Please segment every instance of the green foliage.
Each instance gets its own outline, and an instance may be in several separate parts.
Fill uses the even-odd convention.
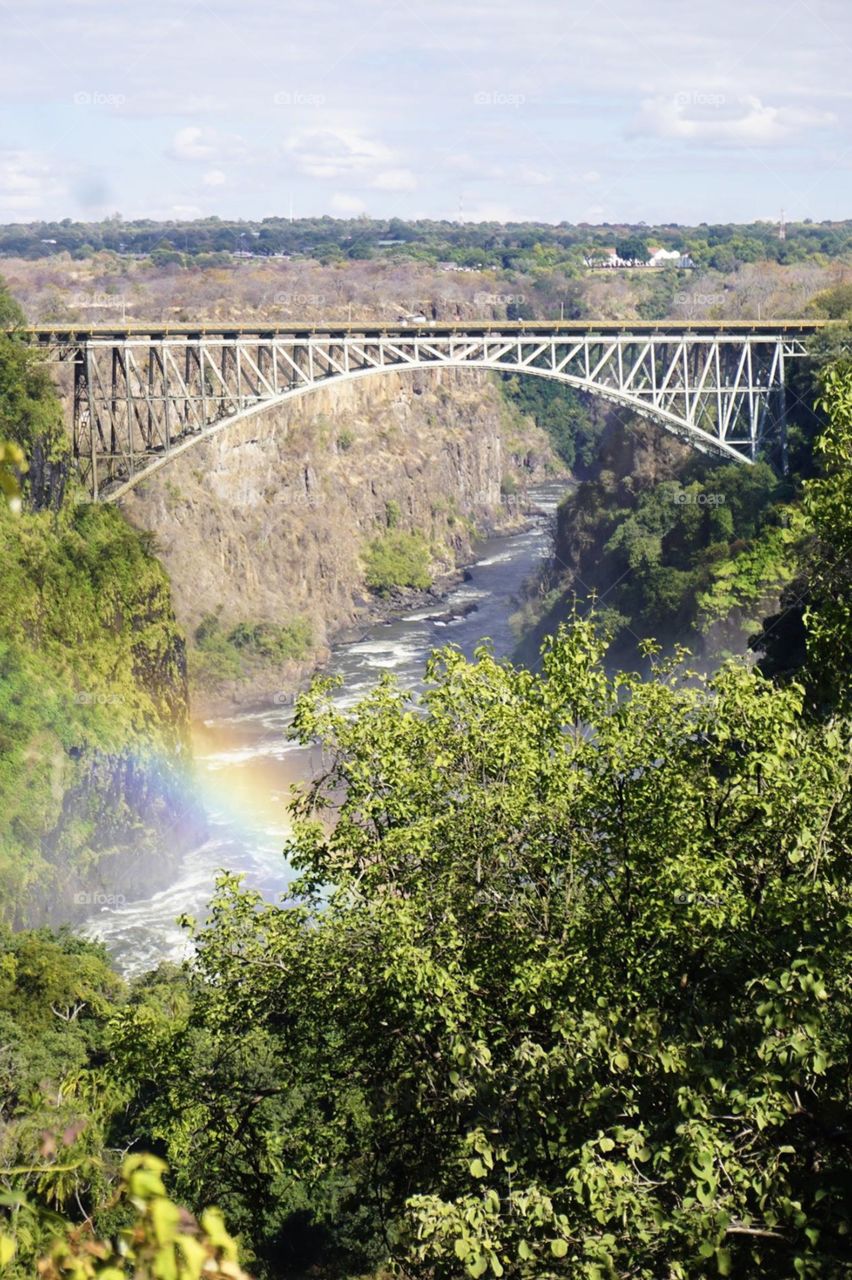
[[[309,256],[326,264],[367,259],[405,259],[534,274],[559,270],[566,279],[582,271],[585,257],[596,257],[615,244],[620,254],[646,261],[648,243],[688,252],[697,264],[731,272],[741,264],[762,261],[785,263],[846,259],[852,246],[852,221],[789,223],[785,242],[778,240],[777,227],[767,221],[744,224],[703,224],[693,227],[522,223],[464,223],[448,221],[319,217],[296,219],[269,217],[255,223],[209,217],[165,224],[143,219],[126,222],[112,218],[95,224],[63,221],[0,226],[0,255],[40,258],[67,251],[73,258],[90,258],[94,252],[110,252],[117,262],[127,254],[183,268],[232,264],[237,251],[261,258],[271,255]],[[529,306],[513,301],[506,309],[513,314],[529,314]]]
[[[64,432],[60,403],[41,355],[17,336],[16,330],[24,321],[23,315],[4,284],[0,280],[0,439],[16,444],[30,462],[37,461],[39,473],[47,464],[65,461],[69,452],[69,444]],[[22,465],[23,459],[19,458],[13,463],[19,476],[32,469]],[[35,505],[42,505],[43,495],[37,493]]]
[[[794,578],[797,563],[796,554],[801,535],[801,518],[797,507],[772,512],[781,520],[780,524],[767,524],[745,547],[712,563],[705,587],[697,592],[696,599],[699,627],[706,630],[713,622],[729,622],[736,617],[739,633],[753,632],[760,624],[759,611],[782,593]]]
[[[240,623],[230,632],[229,640],[238,648],[272,661],[302,660],[309,654],[313,642],[310,623],[302,617],[297,617],[283,625],[264,623],[253,624]]]
[[[309,657],[314,645],[313,631],[309,620],[297,615],[286,624],[242,622],[227,630],[223,625],[218,613],[207,613],[195,631],[196,648],[191,654],[193,678],[200,684],[215,684],[225,681],[246,679],[259,667],[293,661],[301,662]]]
[[[13,934],[0,926],[0,1238],[0,1275],[9,1280],[29,1280],[35,1273],[47,1280],[114,1280],[124,1276],[157,1280],[200,1280],[201,1276],[241,1278],[235,1246],[216,1211],[203,1212],[199,1223],[168,1199],[162,1180],[164,1162],[147,1155],[133,1155],[123,1161],[109,1141],[129,1096],[106,1069],[109,1023],[121,1007],[132,1007],[138,1016],[174,1017],[185,1009],[182,978],[167,970],[149,976],[131,990],[112,970],[102,947],[62,932],[43,930]]]
[[[66,794],[82,786],[79,827],[65,826],[61,847],[65,877],[94,853],[89,840],[97,814],[95,790],[86,792],[84,784],[98,757],[135,753],[138,767],[160,750],[179,751],[185,702],[183,643],[172,616],[168,578],[144,541],[111,506],[77,506],[56,514],[0,511],[0,673],[0,914],[12,918],[30,888],[41,882],[46,890],[61,870],[44,862],[43,841],[62,821]],[[133,817],[121,813],[112,793],[108,823],[113,832]]]
[[[162,247],[153,251],[150,256],[151,263],[158,267],[169,266],[184,267],[187,263],[184,255],[173,248]]]
[[[397,588],[428,589],[432,581],[430,570],[430,548],[422,534],[392,528],[387,533],[371,541],[364,555],[365,576],[368,587],[379,594],[386,594]]]
[[[741,649],[759,621],[760,610],[792,577],[787,551],[792,539],[782,527],[786,516],[778,498],[789,493],[765,463],[746,468],[725,464],[713,465],[702,459],[691,462],[680,477],[643,487],[635,485],[630,475],[620,482],[604,471],[568,496],[559,510],[557,544],[559,575],[567,568],[566,585],[570,595],[597,596],[622,619],[613,637],[618,644],[631,645],[639,638],[654,637],[668,643],[696,638],[713,624],[723,622],[732,644]],[[554,607],[565,612],[564,601]]]
[[[616,253],[618,257],[627,262],[634,262],[645,263],[649,256],[648,242],[639,236],[634,235],[620,240],[616,244]]]
[[[36,352],[13,334],[0,333],[0,435],[17,443],[30,456],[38,444],[45,443],[52,456],[64,456],[69,448],[63,432],[59,403],[43,363]]]
[[[847,357],[829,363],[822,373],[822,389],[818,407],[828,422],[816,445],[817,474],[804,483],[802,501],[792,508],[782,547],[788,585],[781,595],[781,611],[764,620],[761,630],[752,637],[752,646],[761,653],[760,669],[777,680],[799,679],[807,689],[811,711],[832,715],[838,706],[848,707],[851,699],[849,673],[852,666],[852,368]]]
[[[97,1068],[104,1049],[106,1022],[124,993],[124,985],[110,968],[102,948],[62,932],[37,931],[12,934],[0,927],[0,1175],[7,1195],[0,1197],[0,1238],[4,1233],[8,1214],[17,1240],[16,1261],[9,1274],[28,1278],[34,1273],[33,1257],[50,1237],[50,1220],[43,1215],[72,1203],[92,1207],[107,1191],[107,1180],[101,1158],[113,1109],[120,1103],[120,1095]]]
[[[852,317],[852,284],[844,283],[835,286],[816,295],[811,302],[809,309],[816,315],[823,318],[834,320],[842,320]]]
[[[111,1057],[124,1086],[139,1091],[130,1122],[153,1129],[183,1188],[203,1200],[213,1186],[230,1221],[253,1238],[261,1274],[295,1275],[394,1259],[405,1273],[437,1279],[463,1276],[698,1277],[709,1275],[842,1277],[848,1260],[850,1183],[848,1051],[852,1026],[850,727],[838,721],[827,730],[802,719],[802,690],[777,688],[736,664],[709,680],[660,665],[651,679],[605,673],[593,625],[577,621],[548,645],[538,673],[511,668],[481,650],[472,663],[450,648],[434,656],[420,700],[387,680],[351,713],[335,710],[326,681],[299,703],[295,728],[302,742],[323,744],[324,772],[297,800],[290,856],[303,875],[287,906],[271,906],[226,877],[207,925],[196,931],[198,958],[188,1016],[172,1020],[131,1009],[116,1018]],[[278,1243],[300,1224],[314,1247],[298,1264],[284,1264]]]
[[[587,467],[593,460],[601,432],[600,427],[578,393],[571,388],[545,378],[533,376],[523,377],[513,375],[503,378],[501,385],[506,398],[524,414],[532,417],[538,426],[547,432],[558,456],[572,469],[578,462]]]
[[[804,559],[806,603],[803,619],[807,635],[808,675],[822,702],[832,706],[840,700],[847,706],[852,702],[849,673],[852,669],[852,364],[847,360],[826,370],[820,407],[828,416],[828,425],[816,444],[824,474],[805,485],[804,514],[813,534]]]
[[[642,290],[642,295],[637,305],[637,313],[641,319],[651,321],[664,320],[671,315],[677,289],[682,288],[688,273],[675,271],[669,267],[662,271],[652,271],[638,282]]]
[[[6,501],[11,509],[16,512],[20,511],[21,506],[20,497],[20,477],[27,469],[26,459],[23,451],[19,446],[9,442],[0,441],[0,494]]]
[[[120,1181],[110,1207],[127,1220],[113,1238],[99,1238],[90,1221],[82,1226],[63,1221],[57,1214],[46,1214],[22,1198],[15,1198],[12,1231],[0,1234],[0,1273],[10,1278],[33,1274],[20,1271],[16,1264],[21,1260],[34,1265],[44,1280],[168,1280],[249,1280],[238,1263],[238,1247],[226,1230],[220,1213],[214,1209],[205,1210],[199,1222],[168,1197],[163,1180],[166,1164],[152,1155],[131,1155],[122,1164]],[[31,1246],[40,1227],[49,1239],[44,1254],[36,1263]]]

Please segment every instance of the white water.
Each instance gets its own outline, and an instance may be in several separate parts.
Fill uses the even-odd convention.
[[[203,918],[220,869],[243,872],[246,882],[272,901],[284,897],[293,874],[281,852],[288,834],[287,800],[291,784],[314,773],[316,752],[286,740],[293,712],[290,705],[269,705],[198,726],[194,737],[199,792],[210,822],[210,839],[176,864],[174,884],[152,896],[103,910],[86,924],[86,933],[105,942],[121,968],[128,973],[145,971],[165,959],[179,961],[189,953],[186,934],[176,921],[183,913]],[[391,672],[404,687],[415,688],[422,679],[425,661],[432,649],[451,642],[469,656],[487,638],[498,655],[509,655],[516,641],[508,622],[521,586],[551,549],[550,517],[564,490],[551,485],[530,495],[543,513],[526,532],[486,542],[468,577],[446,599],[393,622],[370,624],[360,640],[336,648],[329,669],[343,677],[337,705],[350,708],[384,675]],[[462,607],[475,601],[477,610],[448,622],[429,619]]]

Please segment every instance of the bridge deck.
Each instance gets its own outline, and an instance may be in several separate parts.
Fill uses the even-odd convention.
[[[488,320],[414,323],[316,322],[287,322],[235,325],[205,324],[159,324],[145,323],[94,326],[57,324],[28,326],[16,332],[39,343],[50,345],[105,340],[217,337],[233,340],[243,337],[269,339],[281,336],[296,337],[346,335],[370,337],[383,337],[397,334],[433,336],[456,334],[477,337],[493,334],[556,334],[685,336],[690,335],[727,335],[736,337],[756,334],[802,336],[811,335],[837,323],[825,320],[673,321],[614,321],[587,319],[559,321],[520,321]]]

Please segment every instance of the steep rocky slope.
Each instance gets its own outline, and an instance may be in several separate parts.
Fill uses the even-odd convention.
[[[655,640],[667,650],[684,643],[704,665],[714,665],[727,653],[743,654],[765,615],[775,610],[791,575],[787,503],[794,494],[795,484],[778,476],[765,461],[750,468],[700,454],[653,425],[613,413],[601,441],[595,468],[559,507],[553,556],[529,590],[517,622],[524,633],[520,655],[534,658],[540,642],[578,607],[583,611],[593,602],[614,637],[609,657],[616,666],[632,665],[639,659],[642,640]]]

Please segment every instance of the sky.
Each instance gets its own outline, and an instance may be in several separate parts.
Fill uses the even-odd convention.
[[[0,0],[0,222],[52,219],[243,217],[336,215],[464,220],[685,223],[774,219],[837,219],[852,216],[852,5],[846,0],[511,0],[145,0]]]

